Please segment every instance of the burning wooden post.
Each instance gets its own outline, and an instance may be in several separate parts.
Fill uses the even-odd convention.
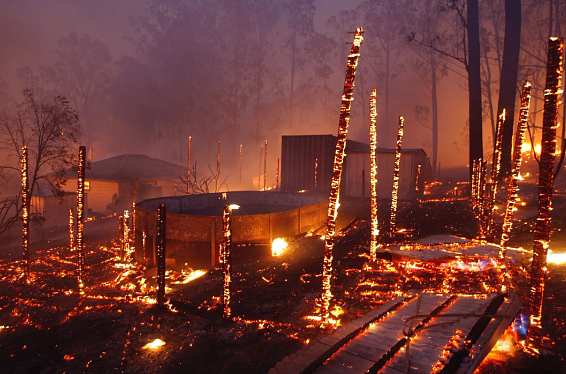
[[[119,219],[119,235],[120,251],[119,256],[120,254],[120,259],[123,263],[125,256],[125,250],[124,245],[125,241],[124,234],[125,230],[124,229],[124,216],[120,214]]]
[[[78,281],[79,291],[82,295],[84,286],[84,245],[83,238],[84,216],[84,193],[85,171],[85,166],[86,146],[80,146],[79,148],[77,188],[77,230],[76,245],[78,253]]]
[[[223,225],[223,241],[222,246],[221,259],[223,266],[223,294],[222,301],[224,309],[223,310],[223,318],[227,319],[231,318],[231,279],[232,275],[231,264],[231,240],[232,236],[231,231],[231,216],[232,210],[239,209],[238,205],[233,204],[225,207],[223,213],[222,219]]]
[[[491,182],[487,205],[485,212],[487,214],[486,221],[486,236],[490,238],[493,236],[494,210],[499,176],[500,172],[501,162],[503,131],[503,124],[505,121],[506,115],[506,111],[504,108],[498,117],[498,121],[496,133],[496,138],[492,162],[491,173]]]
[[[372,262],[376,262],[376,256],[378,245],[378,238],[379,234],[378,223],[377,188],[377,160],[376,155],[377,145],[376,122],[377,113],[376,104],[376,90],[374,87],[370,94],[370,172],[371,207],[371,228],[370,251],[370,258]]]
[[[191,192],[191,188],[190,184],[191,178],[191,142],[192,138],[193,137],[189,136],[188,141],[188,153],[187,172],[187,194],[190,194]]]
[[[165,284],[166,262],[166,204],[160,204],[158,208],[157,215],[156,237],[157,257],[157,303],[159,306],[163,306],[165,299]]]
[[[318,172],[318,158],[315,158],[314,169],[314,190],[318,189],[317,188]]]
[[[517,193],[518,189],[517,183],[519,176],[522,159],[522,147],[528,122],[529,111],[531,95],[531,84],[526,81],[522,89],[521,100],[521,105],[518,124],[516,130],[513,148],[512,169],[511,177],[509,181],[508,194],[500,244],[501,246],[498,260],[500,266],[505,266],[506,248],[512,226],[511,217],[518,195]]]
[[[415,188],[415,196],[418,202],[420,199],[420,184],[422,164],[418,164],[417,167],[416,181]]]
[[[263,154],[263,144],[262,142],[260,149],[259,165],[258,180],[258,190],[261,191],[261,170]]]
[[[29,220],[30,200],[28,195],[29,191],[28,170],[28,149],[25,145],[21,150],[21,188],[22,210],[22,244],[24,275],[24,282],[28,282],[29,272]]]
[[[350,110],[353,99],[354,78],[360,54],[359,48],[363,39],[362,35],[363,31],[360,26],[355,33],[352,47],[348,56],[347,68],[342,99],[336,148],[335,153],[329,198],[329,202],[323,266],[322,281],[321,314],[321,319],[324,324],[328,321],[330,300],[332,298],[331,289],[333,250],[335,238],[337,207],[344,155],[350,115]]]
[[[242,149],[243,145],[241,144],[240,143],[239,152],[239,190],[243,189],[242,188],[241,186],[242,176]]]
[[[551,202],[554,177],[554,168],[556,145],[556,138],[557,118],[559,102],[559,96],[562,92],[560,79],[563,71],[563,38],[550,37],[548,51],[548,59],[546,83],[544,94],[545,99],[541,145],[538,204],[539,204],[538,215],[534,232],[533,255],[531,273],[530,302],[530,323],[527,346],[531,351],[538,354],[542,344],[542,333],[541,318],[546,275],[547,253],[549,245],[551,222]]]
[[[267,148],[268,142],[266,138],[264,146],[264,160],[263,158],[264,163],[264,167],[263,184],[263,190],[266,191],[267,189]]]
[[[280,162],[279,158],[277,158],[276,167],[276,191],[279,191],[279,176]]]
[[[124,210],[123,215],[123,231],[122,235],[124,239],[123,245],[124,253],[124,257],[127,261],[131,261],[130,240],[130,227],[129,225],[130,213],[128,210]]]
[[[218,141],[217,161],[216,182],[216,188],[215,192],[218,192],[219,190],[219,185],[220,167],[220,158],[221,144],[221,140]]]
[[[392,237],[395,233],[396,229],[396,217],[398,201],[399,177],[400,170],[401,152],[401,147],[403,136],[404,117],[400,116],[399,121],[395,157],[393,183],[391,204],[390,221],[389,233]]]
[[[136,238],[136,204],[134,201],[132,204],[132,219],[131,238],[131,242],[133,247],[135,248]]]
[[[485,208],[485,204],[484,197],[486,185],[486,162],[480,158],[473,160],[472,175],[472,203],[474,214],[479,223],[479,238],[486,239]]]
[[[74,224],[74,213],[72,208],[70,208],[69,211],[69,247],[70,251],[74,250],[75,243]]]

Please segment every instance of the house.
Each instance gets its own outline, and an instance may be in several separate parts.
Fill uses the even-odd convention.
[[[30,212],[32,216],[36,215],[41,217],[42,225],[46,227],[64,226],[68,224],[69,218],[69,210],[72,209],[76,212],[77,200],[77,192],[66,192],[61,195],[55,193],[49,190],[39,190],[34,192],[30,200]],[[88,212],[88,198],[85,198],[84,207],[85,205],[85,212]]]
[[[337,139],[334,135],[302,135],[298,136],[283,136],[281,152],[281,191],[291,191],[308,190],[321,193],[328,193],[330,189],[335,151]],[[351,140],[347,140],[342,174],[341,191],[344,196],[369,197],[370,189],[369,145],[364,143]],[[399,200],[410,200],[415,198],[415,190],[418,165],[421,165],[421,188],[423,183],[430,174],[429,160],[423,149],[402,149],[400,167]],[[378,198],[390,198],[392,189],[395,149],[378,148],[376,153],[378,168]]]
[[[186,168],[166,161],[140,154],[126,154],[92,162],[86,169],[85,186],[85,191],[88,201],[90,211],[100,213],[117,212],[131,207],[134,201],[165,196],[171,196],[182,195],[181,177],[186,174]],[[66,169],[67,182],[64,190],[70,192],[76,192],[77,184],[77,174],[76,169]]]

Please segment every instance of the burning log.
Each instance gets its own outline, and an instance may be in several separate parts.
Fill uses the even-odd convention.
[[[221,257],[221,261],[223,265],[223,295],[222,299],[223,307],[223,318],[227,319],[231,318],[231,280],[232,276],[231,263],[231,240],[232,236],[231,231],[231,213],[233,209],[238,209],[240,206],[232,204],[225,207],[224,209],[222,218],[223,222],[223,239]]]
[[[267,148],[268,142],[266,138],[264,148],[264,160],[263,158],[264,164],[263,185],[263,190],[266,191],[267,189]]]
[[[328,321],[330,300],[332,298],[331,287],[333,251],[335,237],[337,207],[344,155],[350,115],[350,110],[353,99],[354,78],[360,54],[359,48],[363,39],[362,35],[363,31],[360,26],[355,33],[352,47],[348,56],[347,68],[342,99],[337,140],[329,198],[329,202],[323,266],[321,309],[321,319],[324,324]]]
[[[157,215],[156,237],[157,255],[157,303],[159,306],[163,306],[165,299],[165,284],[166,262],[166,204],[160,204],[158,208]]]
[[[551,202],[554,177],[554,168],[556,145],[556,138],[557,118],[559,102],[559,96],[562,92],[560,79],[563,71],[563,39],[551,36],[548,47],[548,59],[546,85],[544,93],[545,98],[541,147],[539,180],[538,213],[534,234],[533,255],[531,273],[530,302],[530,327],[528,331],[528,337],[527,348],[535,353],[539,353],[542,342],[542,334],[541,317],[546,275],[547,253],[549,245],[551,222]]]
[[[512,226],[511,218],[514,206],[518,196],[517,191],[518,191],[517,182],[522,161],[522,147],[528,122],[529,111],[531,95],[531,84],[525,81],[521,96],[521,105],[518,124],[516,130],[513,149],[512,169],[512,174],[509,183],[506,209],[503,223],[501,239],[500,243],[501,247],[499,254],[499,266],[505,266],[506,247]]]
[[[417,168],[416,180],[415,189],[415,196],[418,202],[420,199],[420,185],[421,173],[422,165],[418,163]]]
[[[318,158],[315,158],[314,169],[314,190],[318,189],[317,188],[318,170]]]
[[[376,104],[376,90],[374,87],[370,94],[370,178],[371,200],[371,228],[370,251],[370,258],[372,262],[376,262],[376,256],[378,245],[378,238],[379,234],[378,223],[377,188],[377,164],[376,153],[377,145],[376,122],[377,113]]]
[[[399,121],[395,155],[394,172],[392,194],[391,204],[390,221],[390,225],[389,230],[390,236],[393,236],[396,230],[396,217],[398,201],[399,177],[400,168],[401,152],[401,147],[403,136],[404,117],[400,116]]]
[[[28,282],[29,272],[29,218],[30,200],[28,195],[29,191],[28,172],[28,149],[25,145],[21,150],[21,179],[22,217],[22,248],[24,264],[24,282]]]
[[[75,243],[74,224],[74,213],[72,208],[70,208],[69,211],[69,248],[72,252],[74,249]]]
[[[84,284],[84,245],[83,238],[84,216],[84,193],[85,171],[85,164],[86,146],[80,146],[79,151],[77,187],[77,232],[76,245],[78,253],[78,281],[79,291],[82,295]]]
[[[220,167],[220,156],[221,144],[221,140],[218,141],[217,161],[216,183],[216,188],[215,192],[218,192],[219,190],[219,185]]]
[[[191,142],[192,138],[193,137],[189,136],[188,141],[188,161],[187,166],[188,164],[187,171],[187,194],[190,194],[191,192],[190,179],[191,181]]]
[[[486,221],[486,236],[491,238],[493,236],[494,210],[499,176],[500,172],[502,148],[503,132],[503,124],[505,121],[506,111],[504,108],[498,118],[498,121],[496,133],[496,138],[492,162],[491,173],[491,182],[487,205],[485,212],[487,214]]]

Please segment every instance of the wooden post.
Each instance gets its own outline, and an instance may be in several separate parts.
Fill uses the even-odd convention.
[[[124,216],[120,214],[119,219],[119,235],[120,251],[119,256],[120,254],[120,260],[123,262],[125,258],[125,244],[124,231],[125,233],[124,226]]]
[[[221,140],[218,141],[217,161],[216,183],[216,188],[215,192],[218,192],[219,190],[219,185],[220,167],[220,156],[221,144]]]
[[[390,236],[394,236],[396,229],[396,217],[398,201],[399,180],[401,155],[401,147],[403,136],[404,118],[400,115],[399,120],[397,139],[396,146],[394,169],[393,183],[391,203],[390,212],[390,223],[389,232]]]
[[[74,213],[72,208],[70,208],[69,211],[69,247],[70,251],[74,250],[75,243],[74,224]]]
[[[486,215],[486,235],[489,239],[493,237],[494,210],[499,176],[500,172],[503,134],[503,126],[506,116],[506,110],[503,109],[498,118],[497,130],[491,169],[491,181],[488,199],[487,208],[485,211]]]
[[[377,140],[376,119],[377,115],[376,102],[376,90],[374,87],[370,94],[370,178],[371,200],[371,228],[370,251],[370,258],[372,262],[376,262],[376,254],[378,246],[378,237],[379,235],[378,220],[377,189]]]
[[[188,141],[188,150],[187,177],[187,194],[191,194],[191,188],[190,184],[191,176],[191,142],[192,138],[193,137],[189,136]]]
[[[22,210],[22,247],[24,267],[24,276],[23,278],[24,282],[28,282],[29,278],[29,219],[30,201],[29,192],[28,169],[28,147],[24,146],[21,150],[21,188]]]
[[[321,319],[323,324],[328,322],[330,309],[330,301],[332,297],[331,288],[333,250],[335,238],[337,207],[343,165],[350,114],[351,105],[353,98],[354,79],[360,53],[359,48],[363,39],[362,35],[363,31],[360,26],[355,33],[353,43],[348,57],[347,68],[342,99],[336,148],[335,153],[329,198],[323,267],[322,278]]]
[[[229,205],[224,208],[222,219],[223,219],[223,236],[222,253],[221,257],[223,265],[223,307],[223,319],[230,319],[232,314],[231,307],[231,285],[232,281],[231,279],[232,275],[231,264],[231,242],[232,238],[231,227],[231,213],[233,209],[237,209],[240,207],[236,205]]]
[[[263,158],[264,164],[263,185],[263,190],[266,191],[267,189],[267,150],[268,142],[266,138],[264,148],[264,160]]]
[[[79,146],[79,159],[77,185],[77,237],[76,239],[78,255],[78,281],[79,291],[82,295],[84,287],[84,256],[85,258],[84,249],[83,233],[84,221],[84,192],[85,170],[85,166],[86,146]]]

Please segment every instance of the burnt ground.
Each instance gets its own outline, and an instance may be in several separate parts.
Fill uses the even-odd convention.
[[[0,265],[0,358],[2,373],[103,373],[112,372],[145,373],[265,373],[280,360],[316,337],[332,332],[331,328],[321,328],[309,316],[315,316],[321,288],[321,273],[324,242],[317,236],[289,238],[289,248],[280,257],[271,257],[269,247],[239,247],[234,249],[233,280],[233,321],[223,320],[221,307],[222,269],[208,269],[205,275],[186,284],[173,284],[174,279],[183,280],[179,268],[169,273],[167,296],[170,301],[167,308],[160,309],[147,298],[154,296],[154,279],[145,277],[143,268],[136,266],[126,269],[118,267],[117,246],[111,230],[102,235],[87,236],[87,276],[85,297],[77,293],[75,270],[76,253],[65,247],[39,249],[32,254],[32,284],[25,284],[20,280],[21,262],[4,260]],[[334,250],[335,277],[333,291],[338,318],[344,324],[374,308],[393,291],[399,279],[397,271],[385,271],[379,297],[367,297],[361,285],[367,277],[364,266],[367,262],[369,199],[343,199],[339,212],[341,225],[346,227]],[[543,359],[531,358],[519,352],[499,360],[488,359],[480,369],[479,373],[563,373],[566,354],[565,299],[565,266],[550,265],[544,309],[543,327],[551,343]],[[412,229],[410,234],[419,237],[435,234],[450,234],[472,238],[478,229],[466,199],[448,201],[432,201],[421,203],[401,203],[397,226]],[[511,245],[529,248],[532,244],[533,215],[526,214],[515,226]],[[550,243],[556,252],[566,251],[566,215],[561,208],[553,211],[554,234]],[[437,289],[444,279],[436,271],[423,269],[422,274],[404,283],[404,289]],[[528,289],[525,275],[529,265],[526,259],[513,265],[514,285],[525,302]],[[447,184],[436,187],[428,198],[452,197],[454,185]],[[463,274],[459,286],[467,290],[474,287],[476,275]],[[142,349],[144,345],[157,338],[162,339],[166,344],[157,350]],[[380,203],[380,222],[388,221],[387,201]],[[533,210],[535,195],[526,189],[529,198],[523,211]],[[554,207],[566,205],[565,198],[557,193]],[[99,225],[111,227],[110,220]],[[491,274],[482,274],[487,280]]]

